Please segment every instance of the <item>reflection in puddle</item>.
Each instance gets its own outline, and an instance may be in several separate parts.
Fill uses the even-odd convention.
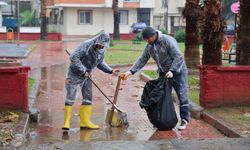
[[[76,104],[74,104],[73,109],[71,116],[71,128],[68,132],[64,132],[61,128],[63,122],[63,118],[65,94],[65,90],[64,83],[66,75],[67,69],[67,63],[59,65],[52,65],[41,68],[41,83],[40,94],[36,103],[41,113],[41,118],[37,124],[31,124],[30,127],[29,139],[28,144],[52,143],[54,142],[63,141],[67,143],[74,141],[88,142],[91,141],[102,141],[125,140],[148,140],[155,131],[146,121],[142,119],[138,119],[138,114],[134,112],[133,113],[128,109],[131,120],[128,120],[132,122],[128,128],[124,128],[110,127],[104,124],[104,121],[107,109],[111,105],[106,105],[106,101],[103,96],[98,93],[97,94],[94,88],[94,112],[92,117],[95,122],[101,126],[101,129],[97,130],[85,130],[79,128],[79,116],[73,114],[78,114],[78,109],[82,98],[77,99]],[[110,89],[111,93],[114,90]],[[110,86],[109,84],[104,86]],[[81,94],[77,95],[81,97]]]

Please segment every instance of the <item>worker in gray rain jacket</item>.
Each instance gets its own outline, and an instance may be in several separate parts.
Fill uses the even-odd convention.
[[[122,79],[126,80],[130,76],[138,71],[146,64],[150,57],[154,59],[158,67],[159,76],[163,76],[163,75],[167,78],[172,78],[173,83],[172,84],[175,90],[180,101],[180,111],[181,123],[178,129],[184,129],[187,127],[189,120],[189,111],[188,92],[187,87],[188,89],[187,78],[187,68],[182,55],[180,51],[177,43],[175,39],[170,36],[159,33],[161,32],[157,32],[151,27],[146,27],[142,32],[143,38],[147,40],[148,43],[142,55],[128,71],[120,75]]]
[[[69,130],[70,126],[70,122],[72,107],[75,101],[77,92],[77,87],[80,85],[82,93],[82,104],[79,109],[80,123],[81,128],[97,129],[100,127],[91,122],[92,106],[92,83],[90,79],[92,70],[96,67],[106,73],[111,74],[116,74],[116,71],[114,71],[105,63],[104,59],[106,48],[109,43],[109,33],[101,32],[100,34],[93,38],[85,41],[81,43],[73,52],[70,57],[71,62],[69,66],[65,85],[67,90],[65,105],[64,120],[64,124],[62,129]]]

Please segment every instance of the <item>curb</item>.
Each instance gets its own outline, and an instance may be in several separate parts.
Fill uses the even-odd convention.
[[[35,81],[31,91],[29,94],[28,98],[29,104],[29,112],[25,113],[23,113],[20,115],[20,119],[17,125],[16,130],[16,135],[15,133],[14,138],[11,142],[10,145],[16,148],[23,146],[23,145],[26,141],[26,139],[29,127],[29,122],[37,120],[36,121],[37,123],[39,111],[35,108],[34,103],[38,94],[40,86],[40,81],[39,79],[35,79]],[[35,116],[37,117],[34,117]]]
[[[189,103],[190,107],[189,105],[190,111],[189,109],[192,118],[199,119],[201,119],[209,124],[215,128],[226,136],[232,138],[239,137],[243,137],[243,136],[233,129],[228,124],[223,121],[212,115],[203,108],[204,107],[199,106],[191,101]],[[140,73],[140,78],[145,82],[152,80],[150,77],[143,72]],[[173,97],[174,101],[177,101],[177,97],[175,92],[172,93],[172,99]]]
[[[210,114],[209,112],[205,111],[203,111],[201,116],[202,120],[203,120],[214,127],[226,136],[231,138],[235,138],[244,137],[241,135],[226,123],[223,121],[219,119],[215,116]]]
[[[36,79],[35,78],[35,82],[32,89],[31,93],[29,95],[29,109],[30,117],[30,121],[35,122],[37,122],[39,118],[39,114],[40,112],[34,105],[35,102],[38,94],[39,94],[40,84],[40,80]]]
[[[30,118],[28,113],[23,113],[20,115],[20,119],[16,127],[16,134],[15,134],[13,139],[10,144],[12,146],[16,148],[20,147],[25,143],[26,139],[27,132],[29,125],[29,118]]]

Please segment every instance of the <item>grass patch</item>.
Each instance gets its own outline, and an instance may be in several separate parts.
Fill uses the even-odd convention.
[[[185,43],[181,42],[182,43],[178,43],[178,45],[180,49],[180,50],[184,55],[185,47]]]
[[[132,52],[130,51],[114,50],[108,50],[106,53],[105,60],[107,63],[108,64],[118,65],[123,64],[130,64],[135,62],[141,54],[143,52],[137,51]]]
[[[143,72],[147,75],[148,75],[153,79],[157,78],[158,76],[157,72],[154,70],[146,70]]]
[[[225,121],[230,123],[231,124],[235,125],[239,127],[243,130],[247,130],[243,128],[247,128],[250,132],[250,106],[233,106],[231,107],[221,107],[210,109],[209,112],[212,112],[210,113],[215,114],[221,118]]]
[[[134,63],[141,55],[147,43],[145,42],[147,41],[143,41],[139,44],[132,44],[132,41],[128,40],[121,40],[119,41],[115,40],[113,41],[112,41],[114,46],[108,48],[105,58],[106,62],[109,64],[115,65],[130,64]],[[185,47],[184,43],[178,43],[180,48],[182,52],[184,51]],[[151,60],[150,58],[149,62],[153,62],[152,58]]]
[[[130,40],[122,40],[118,41],[116,40],[111,41],[113,42],[113,46],[108,48],[108,50],[129,50],[133,51],[137,50],[142,51],[144,50],[147,44],[147,42],[145,41],[141,41],[140,44],[132,44],[132,41]],[[183,43],[178,43],[178,45],[182,53],[184,53],[185,48],[185,44]]]
[[[189,99],[193,102],[199,105],[199,94],[200,90],[199,85],[199,76],[197,75],[189,75],[188,77],[189,93],[188,92],[189,96]],[[158,77],[156,76],[158,76],[156,71],[154,70],[147,70],[143,72],[148,75],[152,78],[154,79]]]
[[[137,50],[141,51],[144,50],[145,46],[146,46],[146,42],[145,41],[141,41],[140,44],[132,44],[132,41],[126,40],[128,41],[113,41],[113,46],[108,48],[108,50]]]
[[[105,59],[106,63],[110,65],[112,64],[113,65],[119,65],[128,64],[132,64],[141,56],[142,52],[143,51],[134,51],[130,52],[132,51],[116,50],[109,50],[106,52]],[[154,60],[150,59],[149,62],[151,62]]]
[[[28,91],[30,92],[31,91],[35,81],[33,78],[29,78],[28,81]]]

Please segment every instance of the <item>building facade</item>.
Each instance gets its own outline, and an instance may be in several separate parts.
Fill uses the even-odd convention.
[[[112,0],[50,0],[48,6],[49,28],[49,32],[59,32],[65,35],[93,35],[100,31],[100,30],[104,30],[110,33],[113,33],[113,17]],[[119,0],[120,22],[120,33],[129,33],[131,25],[136,22],[144,22],[148,25],[153,26],[153,9],[155,6],[155,0]]]

